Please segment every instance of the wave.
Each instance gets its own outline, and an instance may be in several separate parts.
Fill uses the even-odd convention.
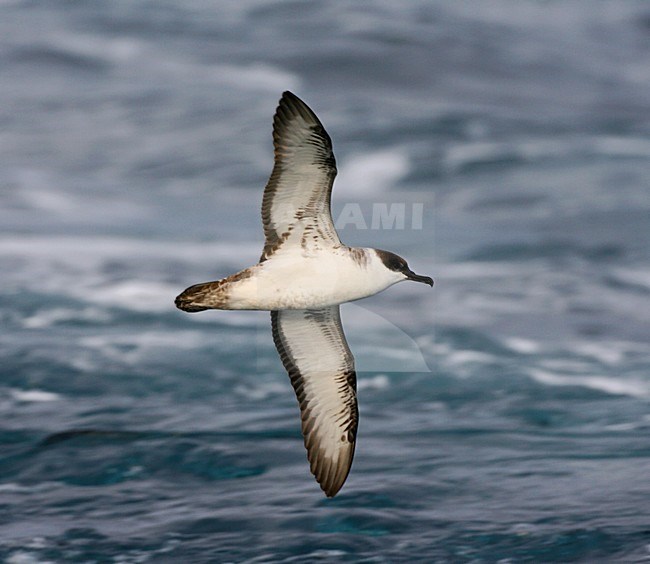
[[[16,402],[29,403],[53,402],[58,401],[63,398],[60,394],[42,390],[34,389],[30,390],[14,389],[9,389],[9,394]]]
[[[650,155],[650,141],[640,137],[627,137],[607,135],[598,135],[563,139],[556,137],[545,139],[514,139],[506,142],[474,141],[452,144],[444,152],[443,163],[449,173],[469,172],[484,167],[499,165],[533,164],[551,161],[573,162],[597,157],[614,158],[647,159]]]
[[[236,270],[241,264],[241,257],[249,255],[253,261],[259,253],[259,244],[243,242],[215,243],[134,239],[123,237],[25,236],[0,237],[0,260],[14,267],[5,271],[5,289],[22,294],[29,292],[76,299],[100,306],[117,307],[139,312],[154,311],[160,312],[172,309],[174,297],[184,288],[204,276],[209,279],[211,273],[205,268],[206,256],[216,266],[211,272],[219,270],[225,275]],[[47,326],[70,318],[67,310],[55,305],[58,309],[29,314],[23,322],[35,326]],[[99,312],[87,309],[76,313],[77,320]],[[174,264],[175,280],[169,280],[170,264]],[[180,274],[187,271],[182,280]],[[213,279],[220,277],[215,273]]]
[[[604,376],[583,376],[562,374],[554,373],[535,368],[528,371],[532,379],[539,383],[551,386],[562,386],[583,387],[613,395],[621,395],[644,399],[650,398],[650,383],[643,381]]]
[[[369,152],[347,155],[340,161],[339,172],[336,183],[336,190],[338,194],[344,194],[349,197],[376,196],[386,192],[393,188],[412,171],[408,154],[404,150],[393,148]]]

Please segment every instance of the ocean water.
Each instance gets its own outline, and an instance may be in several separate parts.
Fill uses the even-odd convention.
[[[12,564],[56,562],[650,562],[650,7],[647,2],[492,0],[481,2],[410,1],[310,2],[252,0],[105,2],[3,0],[0,8],[0,560]],[[435,277],[435,288],[406,283],[342,309],[344,325],[357,360],[361,418],[355,462],[344,489],[332,501],[325,498],[308,471],[294,395],[273,346],[266,312],[208,312],[191,316],[174,309],[173,297],[188,285],[230,274],[257,261],[263,241],[259,213],[262,189],[272,166],[271,117],[281,93],[289,88],[314,108],[332,136],[340,170],[332,206],[345,243],[390,249],[406,257],[415,271]],[[382,220],[382,210],[395,212],[395,222]]]

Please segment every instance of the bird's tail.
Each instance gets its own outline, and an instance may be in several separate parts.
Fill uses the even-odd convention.
[[[218,303],[223,300],[218,299],[221,293],[220,290],[223,285],[223,281],[219,281],[196,284],[188,288],[175,298],[175,303],[176,307],[184,311],[193,313],[207,310],[208,309],[219,309]]]

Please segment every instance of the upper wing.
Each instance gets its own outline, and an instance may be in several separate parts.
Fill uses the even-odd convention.
[[[269,257],[295,230],[317,237],[332,244],[340,243],[331,219],[330,204],[332,185],[337,171],[330,138],[318,118],[308,106],[289,91],[283,93],[274,117],[273,137],[275,154],[274,167],[263,196],[262,217],[266,241],[260,262]]]
[[[316,310],[284,310],[271,312],[273,337],[281,359],[289,375],[301,409],[302,430],[312,473],[328,497],[334,496],[341,488],[347,477],[353,460],[358,422],[358,411],[356,395],[356,376],[353,357],[347,344],[340,320],[339,305]]]

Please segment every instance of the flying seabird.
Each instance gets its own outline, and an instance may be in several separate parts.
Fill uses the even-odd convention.
[[[176,307],[188,312],[197,312],[209,309],[270,311],[274,343],[295,391],[301,411],[302,431],[311,471],[327,496],[332,497],[339,491],[348,476],[354,455],[358,418],[354,359],[346,340],[340,320],[339,304],[373,295],[401,281],[412,280],[433,286],[432,278],[415,274],[404,259],[391,252],[376,249],[349,247],[341,243],[332,220],[330,206],[332,187],[337,171],[330,137],[313,111],[295,95],[287,91],[282,94],[273,122],[274,166],[263,195],[262,210],[265,243],[259,263],[221,280],[192,285],[175,299]]]

